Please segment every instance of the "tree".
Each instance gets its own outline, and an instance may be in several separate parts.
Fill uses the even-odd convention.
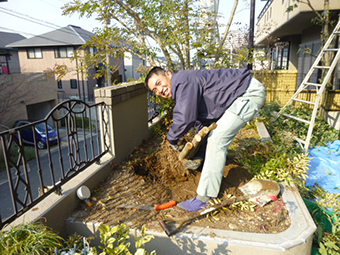
[[[213,22],[199,23],[203,16],[216,15],[218,14],[198,9],[198,0],[170,0],[166,1],[158,0],[88,0],[84,1],[74,0],[62,6],[63,11],[63,15],[72,15],[76,13],[83,17],[90,17],[94,16],[105,26],[104,29],[97,29],[95,33],[98,40],[96,45],[103,40],[113,41],[116,51],[122,52],[129,52],[149,62],[152,66],[161,64],[157,57],[161,52],[166,60],[168,68],[173,71],[177,69],[192,69],[192,59],[199,59],[197,53],[208,55],[214,55],[223,56],[220,46],[224,39],[220,40],[218,33],[217,43],[209,44],[209,36],[214,32],[217,24]],[[116,21],[112,25],[108,26],[108,20]],[[203,46],[209,45],[209,49]],[[197,49],[201,49],[198,53]],[[194,56],[190,56],[193,52]]]
[[[291,12],[294,8],[298,7],[298,4],[304,4],[308,6],[315,14],[315,17],[311,21],[315,24],[321,25],[322,26],[321,39],[322,46],[328,38],[330,33],[329,34],[330,18],[330,9],[329,0],[324,0],[324,10],[321,12],[317,11],[313,6],[311,2],[311,0],[293,0],[292,5],[291,5],[287,8],[287,12]]]
[[[116,47],[116,29],[108,29],[105,27],[104,29],[100,28],[96,28],[94,36],[91,36],[91,39],[79,47],[74,51],[74,55],[70,59],[79,63],[76,68],[70,68],[64,64],[57,64],[52,68],[48,68],[43,72],[47,73],[47,78],[55,76],[58,81],[62,79],[66,74],[72,72],[81,73],[82,77],[84,74],[87,78],[89,74],[89,70],[94,69],[95,72],[92,78],[97,79],[104,76],[107,83],[111,84],[111,74],[118,70],[118,61],[115,62],[111,60],[120,58],[122,53],[120,49]]]

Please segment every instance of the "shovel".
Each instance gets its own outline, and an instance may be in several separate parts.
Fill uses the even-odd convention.
[[[237,197],[225,200],[220,203],[213,206],[207,208],[201,212],[200,211],[196,212],[191,216],[182,218],[171,218],[158,221],[165,232],[169,237],[179,232],[182,227],[187,223],[202,216],[211,212],[240,201],[246,201],[246,200],[254,202],[261,206],[266,204],[271,201],[276,200],[278,195],[280,192],[280,186],[277,182],[270,180],[262,179],[257,180],[253,180],[239,188],[244,195]],[[178,227],[171,231],[167,223],[172,223],[170,222],[179,224]]]

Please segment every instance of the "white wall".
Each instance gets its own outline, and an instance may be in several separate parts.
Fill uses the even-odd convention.
[[[127,52],[126,54],[125,52],[124,62],[126,79],[132,78],[133,79],[139,79],[141,75],[142,74],[138,73],[135,71],[139,65],[144,63],[144,61],[138,57]]]

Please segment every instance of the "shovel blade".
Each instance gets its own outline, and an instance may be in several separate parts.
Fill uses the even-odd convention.
[[[120,205],[116,207],[119,208],[125,208],[132,209],[147,210],[155,210],[155,208],[151,206],[143,205]]]
[[[249,197],[248,200],[258,204],[258,205],[263,206],[273,200],[279,195],[280,191],[280,185],[275,181],[264,179],[260,179],[256,180],[251,181],[239,188],[244,195]]]

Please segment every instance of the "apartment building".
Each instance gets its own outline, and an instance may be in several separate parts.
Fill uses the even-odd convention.
[[[62,79],[55,84],[58,94],[58,100],[60,101],[72,98],[78,98],[86,101],[94,99],[94,87],[103,86],[104,82],[103,79],[94,79],[93,76],[96,71],[94,68],[88,70],[88,75],[75,71],[80,68],[83,63],[79,60],[71,60],[75,50],[88,41],[94,34],[77,26],[71,25],[67,26],[35,37],[18,41],[7,45],[7,47],[14,47],[18,48],[21,70],[22,73],[33,73],[44,72],[45,70],[52,69],[57,65],[65,65],[69,70]],[[117,76],[116,80],[120,80],[125,81],[124,64],[122,59],[117,60],[111,59],[113,65],[117,65],[119,68],[117,72],[113,74]],[[94,49],[84,49],[83,54]]]
[[[141,74],[136,71],[140,65],[145,66],[146,66],[146,61],[133,54],[129,52],[125,52],[124,56],[124,60],[125,74],[127,81],[132,80],[136,80],[140,78],[141,76]]]
[[[25,37],[19,34],[0,31],[0,74],[21,73],[20,66],[18,53],[18,49],[5,46],[9,44],[20,40],[26,39]]]
[[[270,66],[272,70],[299,70],[297,83],[300,84],[309,69],[320,49],[321,45],[321,39],[320,35],[322,27],[312,22],[312,19],[316,17],[315,13],[308,4],[291,0],[268,0],[258,18],[257,25],[256,45],[271,45],[271,64]],[[330,33],[339,18],[340,6],[340,0],[329,0],[330,14],[330,18],[334,25],[330,27]],[[310,0],[311,5],[316,12],[321,13],[324,9],[324,1],[320,0]],[[297,4],[291,11],[287,11],[288,7]],[[336,84],[337,88],[340,88],[340,84]]]
[[[7,44],[26,39],[22,35],[14,33],[0,32],[0,63],[1,67],[0,74],[0,131],[10,128],[17,119],[39,119],[44,118],[47,113],[57,104],[57,90],[55,86],[55,81],[54,77],[48,79],[44,73],[31,73],[21,74],[21,68],[19,58],[18,49],[14,47],[6,47]]]

